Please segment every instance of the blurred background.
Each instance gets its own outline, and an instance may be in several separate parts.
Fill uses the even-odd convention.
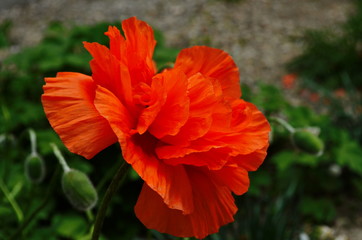
[[[214,240],[287,240],[292,239],[309,240],[362,240],[362,103],[361,99],[362,81],[362,0],[186,0],[182,1],[170,0],[103,0],[1,0],[0,5],[0,235],[0,239],[88,239],[96,208],[85,213],[72,208],[61,190],[59,165],[48,142],[56,143],[72,168],[80,170],[89,176],[101,197],[120,163],[121,156],[119,147],[113,146],[103,151],[90,161],[70,153],[62,144],[47,122],[40,101],[44,77],[54,76],[58,71],[73,71],[90,74],[89,64],[90,56],[83,48],[82,41],[95,41],[108,45],[108,40],[103,34],[110,25],[120,26],[121,20],[134,16],[149,23],[154,29],[158,43],[155,53],[155,61],[160,69],[173,61],[180,49],[196,45],[205,45],[222,49],[231,54],[240,70],[243,98],[257,105],[270,118],[273,131],[268,157],[257,172],[250,173],[251,185],[248,193],[236,198],[239,208],[235,223],[223,227],[220,232],[206,238]],[[144,228],[135,217],[133,211],[142,183],[135,172],[131,172],[108,210],[102,239],[178,239]],[[36,134],[37,151],[45,170],[42,181],[36,181],[27,175],[27,162],[32,150],[28,131],[31,127]],[[312,135],[298,142],[283,125],[283,121]]]

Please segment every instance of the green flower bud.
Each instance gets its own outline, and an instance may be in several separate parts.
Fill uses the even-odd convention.
[[[89,179],[86,174],[77,170],[71,169],[65,172],[62,178],[62,187],[65,194],[67,198],[72,205],[74,207],[79,210],[86,211],[94,207],[97,203],[98,197],[96,190],[92,183]]]
[[[324,144],[323,142],[317,135],[306,129],[297,129],[291,134],[293,144],[299,149],[307,153],[317,155],[321,155],[323,152],[324,148]]]
[[[38,154],[32,153],[26,158],[25,163],[25,174],[28,180],[33,183],[39,183],[44,179],[45,173],[45,165],[43,160]]]

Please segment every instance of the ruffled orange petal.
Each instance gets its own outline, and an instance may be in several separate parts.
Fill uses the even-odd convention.
[[[166,99],[165,100],[164,104],[154,121],[150,126],[148,130],[150,133],[159,139],[167,135],[175,135],[179,132],[181,127],[184,126],[189,116],[189,106],[190,102],[187,93],[187,79],[185,74],[179,71],[175,70],[171,70],[157,75],[153,78],[153,81],[158,81],[162,82],[163,94],[162,98]]]
[[[154,50],[156,43],[154,36],[153,30],[146,22],[138,20],[136,17],[132,17],[122,21],[122,28],[124,32],[126,39],[126,43],[129,50],[138,50],[133,54],[137,54],[140,57],[144,59],[152,58]]]
[[[117,141],[116,137],[109,125],[106,119],[101,116],[95,108],[93,102],[95,94],[96,85],[90,76],[85,75],[78,73],[58,73],[56,78],[45,78],[46,84],[43,88],[44,92],[42,96],[42,102],[45,113],[51,125],[71,152],[81,155],[88,159],[92,158],[97,153]]]
[[[257,108],[254,104],[247,102],[241,99],[237,99],[232,102],[232,110],[233,112],[232,117],[231,128],[237,131],[243,131],[247,129],[256,133],[264,133],[270,131],[270,127],[268,122],[263,113],[259,110]]]
[[[269,137],[270,127],[269,123],[263,114],[251,103],[245,102],[246,107],[245,112],[246,110],[248,116],[243,117],[244,121],[239,122],[239,125],[235,125],[231,128],[236,130],[236,132],[223,135],[219,140],[228,143],[228,145],[233,151],[232,155],[236,155],[240,154],[244,155],[252,153],[257,150],[265,148],[269,143]]]
[[[208,77],[217,79],[221,84],[224,96],[227,96],[233,98],[241,98],[241,93],[238,68],[232,59],[229,54],[221,50],[204,46],[196,46],[190,48],[184,49],[180,52],[176,60],[175,67],[180,69],[189,77],[190,77],[197,73],[200,73]]]
[[[233,216],[237,211],[232,194],[228,188],[226,182],[220,182],[216,179],[208,172],[198,168],[188,167],[187,173],[192,183],[192,192],[194,207],[194,211],[189,214],[185,214],[180,211],[168,208],[164,203],[162,198],[145,184],[142,190],[136,205],[135,210],[136,215],[146,227],[180,237],[190,237],[194,236],[200,240],[210,234],[218,232],[221,226],[233,221]]]
[[[229,188],[234,194],[241,195],[247,192],[250,183],[247,170],[237,166],[226,166],[221,169],[217,171],[210,171],[212,177],[222,184],[223,184]]]
[[[229,154],[230,154],[230,150],[226,148],[214,148],[204,152],[196,152],[186,155],[182,157],[175,158],[171,158],[163,159],[164,162],[170,165],[176,166],[177,165],[182,164],[201,167],[199,166],[206,166],[211,170],[218,170],[222,168],[228,161],[230,157]]]
[[[127,66],[113,55],[108,48],[100,44],[96,43],[92,43],[84,42],[85,47],[91,54],[93,58],[90,63],[92,71],[92,76],[95,82],[99,85],[113,92],[123,103],[127,105],[131,105],[132,101],[132,91],[131,78]]]
[[[158,193],[154,191],[145,183],[144,183],[140,194],[137,202],[135,206],[135,213],[137,217],[147,228],[152,229],[158,230],[159,232],[166,233],[176,236],[183,237],[189,237],[194,236],[194,226],[193,226],[189,215],[185,215],[179,210],[169,208],[164,202],[162,198]]]
[[[207,118],[203,117],[190,117],[185,124],[180,130],[178,134],[174,136],[169,135],[162,138],[159,147],[167,148],[169,145],[172,149],[174,145],[175,146],[181,147],[185,146],[189,146],[190,142],[201,137],[206,134],[208,130],[209,130],[212,123],[212,118],[210,117]]]
[[[124,136],[125,134],[129,134],[130,131],[135,128],[136,124],[135,120],[129,112],[128,110],[114,94],[109,90],[98,85],[96,89],[95,99],[94,100],[94,104],[98,112],[106,119],[107,119],[112,129],[116,135],[120,138],[120,136]]]
[[[156,141],[152,135],[147,134],[141,135],[136,134],[129,137],[124,141],[121,142],[122,149],[124,158],[148,185],[150,187],[161,197],[168,208],[179,210],[185,214],[187,214],[193,211],[194,207],[192,200],[191,189],[191,184],[188,179],[184,166],[180,165],[176,167],[165,164],[159,159],[156,156],[154,152]]]
[[[209,117],[213,112],[216,103],[220,100],[220,96],[218,96],[217,90],[212,81],[201,74],[197,73],[188,79],[188,96],[190,99],[190,115],[193,117]]]
[[[260,166],[263,162],[267,154],[267,149],[269,145],[268,143],[264,148],[256,150],[256,151],[246,155],[238,155],[234,157],[231,157],[230,162],[234,163],[248,171],[256,171]]]
[[[212,117],[213,120],[210,129],[210,131],[215,133],[220,136],[222,134],[226,132],[230,132],[230,128],[232,120],[232,107],[226,102],[220,102],[215,106],[214,111]]]
[[[242,155],[246,155],[263,148],[268,145],[269,139],[270,126],[264,115],[252,104],[239,99],[236,99],[233,104],[236,104],[236,107],[233,107],[232,117],[229,129],[224,129],[225,131],[220,131],[222,128],[216,130],[212,127],[208,133],[203,137],[215,145],[226,146],[232,149],[231,155],[234,156],[241,154]]]
[[[110,41],[110,52],[119,60],[121,60],[121,49],[124,48],[125,42],[124,44],[125,40],[123,36],[122,36],[118,28],[113,26],[109,26],[108,31],[104,34],[107,35],[109,37]]]
[[[157,145],[155,150],[159,158],[162,159],[178,158],[183,157],[188,154],[195,153],[206,152],[210,150],[216,146],[217,143],[217,148],[219,148],[223,147],[223,146],[219,144],[219,142],[212,141],[208,141],[208,140],[203,138],[199,138],[185,146],[171,145],[162,143],[162,142]]]
[[[185,213],[190,213],[193,209],[190,184],[183,166],[179,166],[175,167],[166,165],[155,156],[154,149],[157,139],[148,133],[144,133],[143,135],[139,135],[135,129],[136,125],[133,118],[130,118],[125,108],[113,93],[104,88],[98,86],[96,90],[95,105],[100,114],[107,119],[112,129],[116,134],[122,149],[122,153],[124,158],[133,168],[147,184],[163,198],[168,207],[181,210]]]
[[[266,148],[268,147],[270,126],[263,114],[253,105],[242,100],[235,100],[234,107],[230,107],[231,115],[225,114],[226,120],[230,119],[230,126],[218,126],[214,124],[210,129],[210,131],[200,138],[189,142],[186,144],[173,144],[159,143],[156,148],[156,152],[159,158],[163,159],[165,163],[172,165],[184,164],[198,166],[206,166],[210,169],[219,169],[224,166],[227,162],[237,161],[240,166],[245,165],[245,168],[256,169],[262,162],[266,155]],[[241,159],[249,159],[254,158],[248,167],[247,163]],[[222,124],[222,120],[217,122]],[[224,121],[225,124],[229,121]]]
[[[84,42],[85,47],[93,57],[91,63],[92,75],[95,82],[111,91],[121,100],[124,105],[133,107],[132,96],[132,87],[137,85],[138,83],[143,82],[150,84],[156,70],[152,57],[156,42],[154,39],[152,28],[146,23],[134,17],[122,21],[122,24],[126,39],[121,35],[119,30],[115,27],[110,27],[106,33],[110,40],[110,49],[97,43],[90,43]]]
[[[173,136],[168,135],[161,139],[162,141],[170,144],[179,146],[182,145],[188,145],[190,141],[200,138],[208,132],[211,126],[212,122],[212,116],[216,103],[220,100],[217,96],[217,91],[214,87],[213,82],[199,73],[194,75],[188,79],[188,83],[187,94],[190,100],[189,117],[187,121],[183,127],[182,127],[177,135]]]
[[[135,17],[130,17],[132,18],[127,19],[122,22],[122,26],[125,36],[126,40],[124,43],[123,51],[121,57],[125,59],[130,72],[131,78],[134,85],[142,81],[150,84],[153,76],[156,72],[155,64],[152,59],[153,54],[156,43],[154,36],[153,29],[145,22],[139,20]]]
[[[141,106],[141,110],[138,121],[137,130],[140,135],[146,132],[151,124],[154,122],[161,109],[165,103],[166,99],[164,96],[164,90],[161,81],[156,80],[152,81],[151,86],[147,85],[146,83],[142,82],[135,88],[134,93],[135,104]]]

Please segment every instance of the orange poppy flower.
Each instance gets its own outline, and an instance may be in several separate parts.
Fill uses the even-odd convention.
[[[177,236],[202,238],[218,231],[219,227],[233,221],[233,216],[237,210],[232,193],[240,195],[247,191],[249,184],[248,171],[255,171],[265,159],[268,142],[269,124],[263,114],[252,104],[240,99],[241,95],[238,69],[230,56],[221,50],[202,46],[194,47],[182,50],[178,56],[174,68],[157,74],[152,57],[155,45],[152,27],[134,17],[122,22],[124,38],[116,27],[110,27],[106,34],[110,39],[110,48],[94,43],[83,43],[94,58],[91,62],[92,76],[75,73],[60,73],[54,78],[46,78],[42,101],[47,118],[68,149],[89,159],[106,147],[118,141],[121,147],[123,156],[145,182],[135,208],[136,215],[146,227]]]

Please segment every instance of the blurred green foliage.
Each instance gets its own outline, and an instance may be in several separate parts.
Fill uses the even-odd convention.
[[[360,207],[343,205],[343,213],[340,207],[342,202],[348,201],[361,202],[361,188],[357,186],[362,180],[362,174],[361,170],[362,164],[362,148],[359,142],[353,138],[348,130],[336,125],[329,115],[318,114],[309,106],[293,106],[284,96],[283,91],[275,86],[260,83],[256,92],[244,91],[244,98],[254,103],[266,113],[268,118],[279,117],[284,119],[295,128],[309,128],[320,131],[319,136],[324,143],[325,147],[324,153],[320,156],[312,155],[297,149],[293,144],[290,132],[276,122],[271,121],[272,131],[271,144],[268,151],[267,159],[258,171],[250,174],[251,180],[250,190],[246,195],[244,201],[249,202],[245,208],[241,207],[241,218],[246,226],[243,230],[248,239],[297,239],[297,231],[301,231],[302,223],[308,222],[312,224],[331,224],[335,221],[337,216],[361,211]],[[272,210],[279,207],[279,211],[271,214]],[[255,216],[261,216],[257,222]],[[272,226],[273,234],[268,230]],[[353,215],[347,216],[352,218],[357,216]],[[254,222],[249,224],[249,220]],[[260,233],[270,233],[266,235]]]
[[[308,30],[301,40],[305,46],[304,52],[300,56],[293,59],[288,65],[288,70],[304,77],[311,79],[322,87],[332,89],[343,87],[345,83],[342,76],[347,75],[352,79],[353,85],[358,88],[362,88],[362,74],[361,70],[362,60],[362,1],[358,0],[354,0],[354,13],[349,16],[347,20],[342,26],[331,29],[317,30]]]
[[[362,1],[358,0],[354,0],[354,10],[343,24],[328,29],[316,30],[308,30],[300,40],[304,46],[304,50],[300,55],[293,59],[286,65],[289,72],[296,73],[301,81],[302,86],[311,90],[320,96],[330,102],[329,107],[329,114],[333,118],[335,123],[349,130],[352,137],[362,143],[362,104],[362,73],[361,69],[362,63]],[[336,91],[342,91],[346,93],[345,101],[340,101],[340,97],[336,96]]]
[[[10,44],[9,35],[9,31],[11,27],[11,21],[7,20],[6,20],[1,23],[0,26],[0,48],[4,48],[9,46]]]

